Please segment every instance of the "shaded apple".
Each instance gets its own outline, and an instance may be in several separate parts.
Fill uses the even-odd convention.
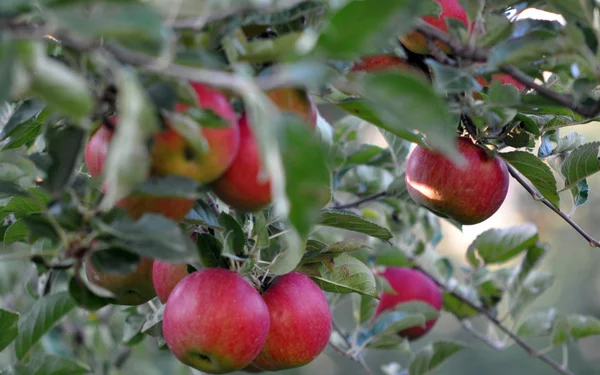
[[[113,136],[114,131],[107,126],[102,124],[90,138],[84,150],[84,160],[89,173],[93,178],[101,175],[103,170],[110,142]]]
[[[417,203],[442,216],[448,217],[464,225],[470,225],[480,223],[494,214],[501,206],[507,195],[509,184],[509,175],[505,163],[496,155],[490,157],[486,151],[473,143],[470,139],[462,137],[457,140],[458,151],[463,155],[467,162],[464,169],[459,168],[443,155],[418,145],[410,155],[407,162],[405,178],[408,192],[411,198]]]
[[[306,275],[296,272],[292,272],[276,278],[272,285],[263,294],[263,298],[269,309],[271,323],[267,340],[259,355],[255,359],[253,363],[258,368],[270,371],[275,371],[299,367],[307,364],[314,360],[325,348],[329,340],[332,327],[332,318],[329,305],[326,297],[322,290]]]
[[[316,104],[308,92],[303,89],[285,87],[271,90],[266,93],[273,103],[283,112],[290,112],[297,115],[306,122],[316,128],[318,112]]]
[[[441,311],[443,303],[442,293],[439,287],[426,275],[420,271],[414,269],[402,267],[389,267],[379,275],[386,279],[397,294],[386,293],[382,293],[373,320],[383,313],[392,309],[399,304],[403,303],[419,301],[424,302],[428,304],[437,311]],[[397,333],[400,335],[412,340],[419,338],[431,330],[435,324],[438,318],[427,321],[425,327],[420,326],[410,327]]]
[[[353,72],[377,72],[398,70],[399,71],[411,71],[419,74],[426,75],[423,71],[410,64],[408,61],[400,57],[392,55],[379,54],[381,55],[373,55],[365,56],[355,62],[350,71]]]
[[[468,21],[468,16],[466,12],[459,3],[458,0],[434,0],[441,5],[442,11],[439,17],[433,16],[424,16],[423,20],[429,24],[445,32],[448,32],[446,21],[447,18],[453,18],[463,23],[467,29],[469,28]],[[426,37],[422,34],[416,31],[412,31],[400,37],[402,44],[411,51],[418,54],[430,54],[430,52]],[[436,43],[445,53],[451,53],[449,46],[437,40]]]
[[[249,365],[258,354],[266,341],[270,324],[269,312],[264,300],[253,286],[238,274],[230,270],[219,268],[209,268],[192,273],[179,282],[170,295],[165,307],[162,325],[164,337],[168,347],[175,356],[183,363],[204,372],[218,374],[240,370]]]
[[[497,73],[492,75],[491,79],[492,83],[497,81],[503,84],[507,84],[515,86],[521,92],[525,91],[527,87],[508,74]],[[481,77],[477,77],[477,81],[483,86],[485,87],[489,86],[489,82],[485,78]]]
[[[208,147],[204,153],[197,152],[182,135],[169,126],[167,130],[159,132],[155,135],[152,150],[152,175],[166,175],[170,174],[184,176],[195,180],[201,183],[208,183],[220,177],[232,163],[237,153],[240,140],[239,130],[237,124],[237,116],[225,95],[213,88],[194,82],[190,84],[198,95],[198,108],[211,110],[227,122],[227,125],[211,126],[204,126],[200,129]],[[176,106],[176,111],[183,112],[190,107],[181,103]]]
[[[187,264],[178,264],[170,263],[158,260],[155,260],[152,273],[152,277],[154,288],[160,301],[164,304],[167,302],[168,298],[172,291],[179,282],[189,274]]]
[[[156,296],[152,281],[152,275],[153,259],[149,258],[141,258],[135,270],[127,274],[105,273],[101,272],[94,267],[89,257],[85,263],[85,270],[87,277],[90,282],[103,288],[111,292],[115,295],[114,300],[114,304],[125,305],[139,305],[148,301]]]

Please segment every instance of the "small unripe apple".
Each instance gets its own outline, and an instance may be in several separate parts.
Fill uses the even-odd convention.
[[[162,325],[164,337],[169,349],[182,363],[204,372],[218,374],[240,370],[249,365],[258,354],[266,341],[269,330],[270,320],[268,308],[258,291],[240,275],[230,270],[219,268],[209,268],[192,273],[179,282],[171,293],[165,306]]]
[[[439,287],[428,276],[421,272],[410,268],[400,267],[389,267],[380,275],[387,280],[390,285],[394,290],[396,294],[393,294],[385,292],[381,294],[380,300],[373,318],[374,320],[383,313],[392,309],[399,304],[418,301],[427,303],[437,311],[441,311],[443,303],[442,293]],[[413,340],[422,336],[431,330],[437,321],[437,318],[427,321],[425,327],[417,326],[406,329],[397,333],[401,336]]]
[[[297,115],[306,122],[314,127],[317,125],[317,118],[318,112],[316,104],[308,92],[302,89],[285,87],[268,91],[267,95],[282,112],[290,112]]]
[[[441,5],[442,11],[439,17],[431,16],[424,16],[423,20],[429,24],[445,32],[448,32],[446,21],[447,18],[453,18],[462,22],[468,30],[469,27],[468,22],[468,16],[466,12],[458,2],[457,0],[434,0]],[[401,36],[400,40],[405,47],[411,51],[418,54],[430,54],[431,52],[428,45],[426,36],[416,31],[413,31],[405,35]],[[448,53],[452,52],[449,46],[437,40],[436,44],[440,47],[443,52]]]
[[[149,258],[141,258],[135,270],[129,273],[125,274],[102,273],[94,267],[89,257],[85,263],[85,269],[87,277],[90,282],[103,288],[111,292],[115,295],[115,303],[121,305],[139,305],[148,301],[156,296],[152,281],[152,275],[153,259]]]
[[[271,323],[267,340],[259,355],[255,359],[253,363],[258,368],[270,371],[277,371],[299,367],[307,364],[314,360],[325,348],[330,338],[332,326],[332,318],[329,305],[326,297],[322,290],[306,275],[297,272],[293,272],[278,277],[273,283],[263,294],[263,298],[269,309]]]
[[[237,116],[228,99],[224,94],[210,87],[197,83],[191,83],[198,97],[198,108],[203,109],[208,109],[213,111],[227,122],[226,126],[213,127],[209,126],[202,127],[201,131],[206,141],[208,148],[204,153],[197,152],[184,137],[172,128],[160,132],[155,135],[152,150],[152,172],[156,175],[181,175],[195,180],[203,184],[211,182],[221,176],[232,163],[238,151],[240,139],[239,130],[237,124]],[[190,107],[181,103],[176,106],[176,111],[183,112]]]
[[[189,274],[187,264],[176,264],[164,262],[165,261],[155,260],[152,273],[152,277],[154,288],[160,301],[164,304],[167,302],[168,298],[172,291],[179,282]]]
[[[509,175],[505,162],[496,155],[490,157],[486,151],[473,143],[470,139],[462,137],[457,140],[458,151],[463,155],[467,162],[464,170],[458,167],[443,155],[418,145],[408,157],[405,175],[408,193],[415,202],[442,216],[448,217],[464,225],[470,225],[479,223],[489,218],[500,208],[507,195],[509,184]]]

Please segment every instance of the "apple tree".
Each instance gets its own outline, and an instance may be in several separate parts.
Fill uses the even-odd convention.
[[[600,170],[599,143],[567,129],[575,124],[593,126],[600,112],[599,5],[594,1],[390,0],[1,0],[0,13],[0,375],[262,372],[303,369],[329,349],[336,361],[352,361],[351,373],[417,375],[443,371],[445,365],[482,343],[500,352],[514,347],[545,366],[545,373],[575,374],[568,361],[569,343],[600,333],[600,319],[554,308],[530,309],[532,303],[556,283],[552,274],[538,267],[544,258],[557,249],[540,235],[537,223],[527,222],[482,231],[465,250],[462,264],[438,252],[444,222],[458,228],[484,222],[497,212],[514,184],[580,236],[581,246],[600,247],[600,243],[578,224],[576,211],[591,195],[588,178]],[[454,318],[475,341],[432,335],[441,316]],[[557,21],[519,17],[530,7],[552,12]],[[376,362],[368,359],[377,352],[392,352],[396,361]],[[386,147],[364,141],[364,133],[378,131]],[[140,357],[153,362],[155,370],[142,367]]]

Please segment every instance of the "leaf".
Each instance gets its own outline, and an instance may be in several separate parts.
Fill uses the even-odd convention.
[[[502,158],[509,163],[531,182],[541,195],[553,204],[557,209],[559,206],[560,198],[557,191],[556,184],[556,180],[552,172],[548,166],[532,154],[524,151],[511,151],[513,152],[499,153]]]
[[[18,333],[18,326],[19,314],[17,313],[2,309],[0,309],[0,353],[17,337]]]
[[[102,297],[95,294],[89,289],[87,288],[85,284],[82,280],[72,276],[68,286],[69,293],[78,306],[83,308],[89,311],[95,311],[111,303],[111,299]]]
[[[62,192],[63,188],[71,183],[75,174],[75,169],[81,161],[82,152],[84,147],[84,138],[86,134],[84,130],[73,126],[67,127],[51,127],[46,133],[46,145],[47,151],[52,161],[50,166],[46,172],[47,176],[43,183],[44,188],[54,196]]]
[[[140,256],[118,247],[112,247],[110,243],[100,247],[90,255],[89,261],[91,261],[95,270],[96,270],[100,273],[106,273],[116,275],[125,275],[134,271],[139,264],[141,259]]]
[[[11,134],[18,126],[38,117],[46,107],[44,103],[38,100],[27,100],[22,103],[15,109],[8,121],[4,126],[0,132],[0,140],[4,140],[11,135]]]
[[[45,333],[49,330],[64,316],[74,309],[76,305],[74,300],[70,296],[68,292],[60,292],[58,293],[49,295],[36,301],[30,310],[21,321],[19,325],[19,333],[14,345],[16,358],[20,360],[24,358],[32,347],[38,342]]]
[[[314,276],[313,279],[323,290],[331,292],[343,294],[350,293],[357,293],[379,298],[376,287],[376,283],[374,275],[367,265],[357,259],[346,254],[342,254],[334,259],[334,267],[331,271],[323,264],[319,265],[318,269],[320,276]]]
[[[102,236],[110,238],[111,246],[121,248],[144,257],[148,257],[178,263],[192,263],[200,261],[196,248],[191,240],[182,230],[176,222],[159,214],[147,213],[135,222],[126,217],[120,218],[109,224],[98,221],[94,221]]]
[[[454,293],[462,297],[462,299],[451,293],[447,292],[443,293],[443,309],[455,315],[459,319],[466,319],[478,315],[479,311],[463,301],[464,300],[471,302],[474,306],[480,306],[481,304],[476,291],[471,287],[461,285],[457,288],[454,288]]]
[[[372,317],[376,310],[378,304],[378,300],[370,296],[363,295],[357,294],[352,294],[352,296],[354,317],[358,325],[360,325],[367,322]]]
[[[420,301],[412,301],[398,304],[392,309],[378,316],[371,329],[371,335],[391,335],[412,327],[419,326],[424,327],[427,321],[438,318],[440,313],[427,303]]]
[[[31,188],[27,190],[28,196],[14,196],[5,207],[0,210],[4,212],[10,212],[14,214],[16,218],[19,218],[33,214],[39,213],[43,210],[44,206],[51,199],[42,189],[36,188]]]
[[[7,229],[4,235],[3,242],[4,240],[4,246],[7,246],[13,243],[25,240],[29,232],[27,225],[23,219],[19,219],[11,224]]]
[[[223,247],[219,240],[213,236],[207,233],[199,233],[196,240],[196,246],[198,250],[202,264],[206,267],[218,267],[227,268],[228,264],[227,260],[221,256],[222,251]]]
[[[123,336],[120,341],[125,345],[133,345],[143,338],[143,335],[141,335],[142,328],[146,320],[145,316],[136,311],[127,315],[123,329]]]
[[[566,317],[566,324],[567,330],[563,334],[556,331],[553,333],[552,342],[553,345],[559,345],[572,340],[576,340],[591,336],[600,335],[600,319],[592,316],[587,316],[576,314],[571,314]]]
[[[215,227],[219,227],[217,215],[216,216],[215,212],[205,200],[201,199],[196,201],[193,208],[188,213],[185,217],[186,221],[192,221],[200,225]]]
[[[334,59],[352,59],[366,52],[373,51],[388,41],[391,35],[401,35],[408,31],[414,24],[418,18],[428,13],[431,7],[430,1],[384,0],[379,0],[376,8],[369,1],[352,1],[335,13],[322,32],[317,43],[317,51]]]
[[[569,189],[593,174],[600,171],[600,162],[598,158],[598,151],[600,146],[600,142],[591,142],[578,147],[567,156],[562,166],[561,171],[565,178],[565,187],[561,190],[565,190]]]
[[[395,71],[383,73],[371,73],[365,77],[364,87],[360,90],[363,97],[368,100],[368,106],[386,122],[398,124],[409,130],[416,130],[426,135],[427,142],[433,148],[446,156],[458,166],[462,166],[466,161],[458,151],[455,141],[456,128],[458,121],[449,111],[444,101],[436,94],[431,86],[424,78],[416,76],[408,72]]]
[[[409,366],[409,375],[421,375],[429,373],[443,363],[447,359],[458,352],[465,348],[465,345],[459,343],[447,341],[439,341],[428,345],[416,353]]]
[[[529,314],[519,327],[516,332],[518,336],[523,338],[528,337],[540,337],[549,334],[552,330],[555,321],[560,315],[554,307],[547,310],[536,311]]]
[[[343,253],[348,253],[372,248],[368,244],[363,241],[355,240],[349,240],[345,241],[340,241],[328,246],[323,247],[316,250],[309,251],[309,246],[307,243],[307,248],[302,260],[303,263],[317,263],[325,260],[334,258]]]
[[[578,207],[584,204],[588,201],[590,188],[586,179],[580,181],[575,185],[571,189],[571,194],[573,198],[574,206]]]
[[[349,211],[345,211],[332,209],[321,210],[320,218],[316,224],[319,225],[337,228],[361,233],[384,240],[390,240],[393,236],[389,230],[363,218]]]
[[[511,312],[513,317],[517,317],[536,299],[552,286],[555,278],[550,272],[544,271],[532,271],[523,282],[519,294],[512,303],[514,307]]]
[[[15,366],[14,375],[63,375],[67,374],[72,375],[79,375],[91,372],[90,367],[84,363],[75,360],[70,358],[45,354],[41,354],[31,358],[27,363],[20,363]]]
[[[538,234],[536,226],[530,222],[502,229],[490,229],[480,234],[469,246],[467,250],[467,256],[471,264],[476,267],[479,263],[478,258],[482,260],[484,264],[497,263],[503,263],[513,258],[530,247],[535,245],[538,239]]]
[[[513,292],[520,287],[531,271],[537,267],[547,252],[549,251],[550,245],[540,241],[536,245],[529,248],[519,265],[514,269],[513,274],[509,280],[509,286]]]
[[[218,218],[220,224],[225,230],[224,236],[227,238],[227,244],[228,248],[232,251],[232,253],[238,256],[244,256],[244,247],[246,243],[246,238],[244,232],[242,228],[236,219],[232,216],[224,212],[221,212]]]

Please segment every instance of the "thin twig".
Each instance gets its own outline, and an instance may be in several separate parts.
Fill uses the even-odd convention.
[[[510,165],[511,164],[506,163],[508,170],[512,177],[524,187],[526,191],[528,191],[535,200],[539,201],[545,205],[553,211],[558,215],[572,227],[583,237],[587,240],[590,247],[600,247],[600,242],[594,238],[583,229],[576,223],[566,214],[559,209],[554,206],[550,201],[545,198],[530,185],[521,175],[515,168]]]
[[[596,101],[591,105],[587,105],[577,104],[575,99],[570,95],[563,94],[555,91],[545,86],[537,84],[534,79],[523,72],[515,66],[507,64],[499,66],[499,70],[511,76],[524,85],[536,91],[541,95],[556,102],[557,103],[568,108],[581,115],[587,117],[594,117],[600,113],[600,101]],[[489,58],[489,51],[475,46],[467,46],[451,35],[439,29],[424,22],[419,22],[415,28],[419,32],[431,39],[435,39],[447,44],[456,56],[475,62],[487,62]]]
[[[574,375],[571,371],[565,368],[551,358],[539,352],[504,325],[490,312],[484,308],[474,303],[451,289],[433,275],[418,265],[415,265],[414,268],[424,273],[445,292],[451,295],[478,312],[484,316],[501,331],[505,334],[530,355],[530,356],[538,358],[550,366],[559,373],[565,375]],[[486,344],[490,344],[489,340],[483,340]],[[481,335],[476,335],[477,338],[481,339]]]
[[[359,199],[359,200],[349,203],[341,205],[336,206],[332,207],[336,209],[341,209],[356,208],[362,204],[377,200],[386,197],[387,193],[387,192],[383,191],[367,197]]]
[[[352,354],[349,352],[352,348],[352,345],[348,339],[343,333],[341,329],[333,319],[332,323],[333,329],[343,340],[347,348],[346,350],[334,344],[330,340],[330,344],[334,349],[347,358],[348,358],[359,363],[363,369],[366,375],[373,375],[373,373],[368,366],[364,360],[361,355]]]

